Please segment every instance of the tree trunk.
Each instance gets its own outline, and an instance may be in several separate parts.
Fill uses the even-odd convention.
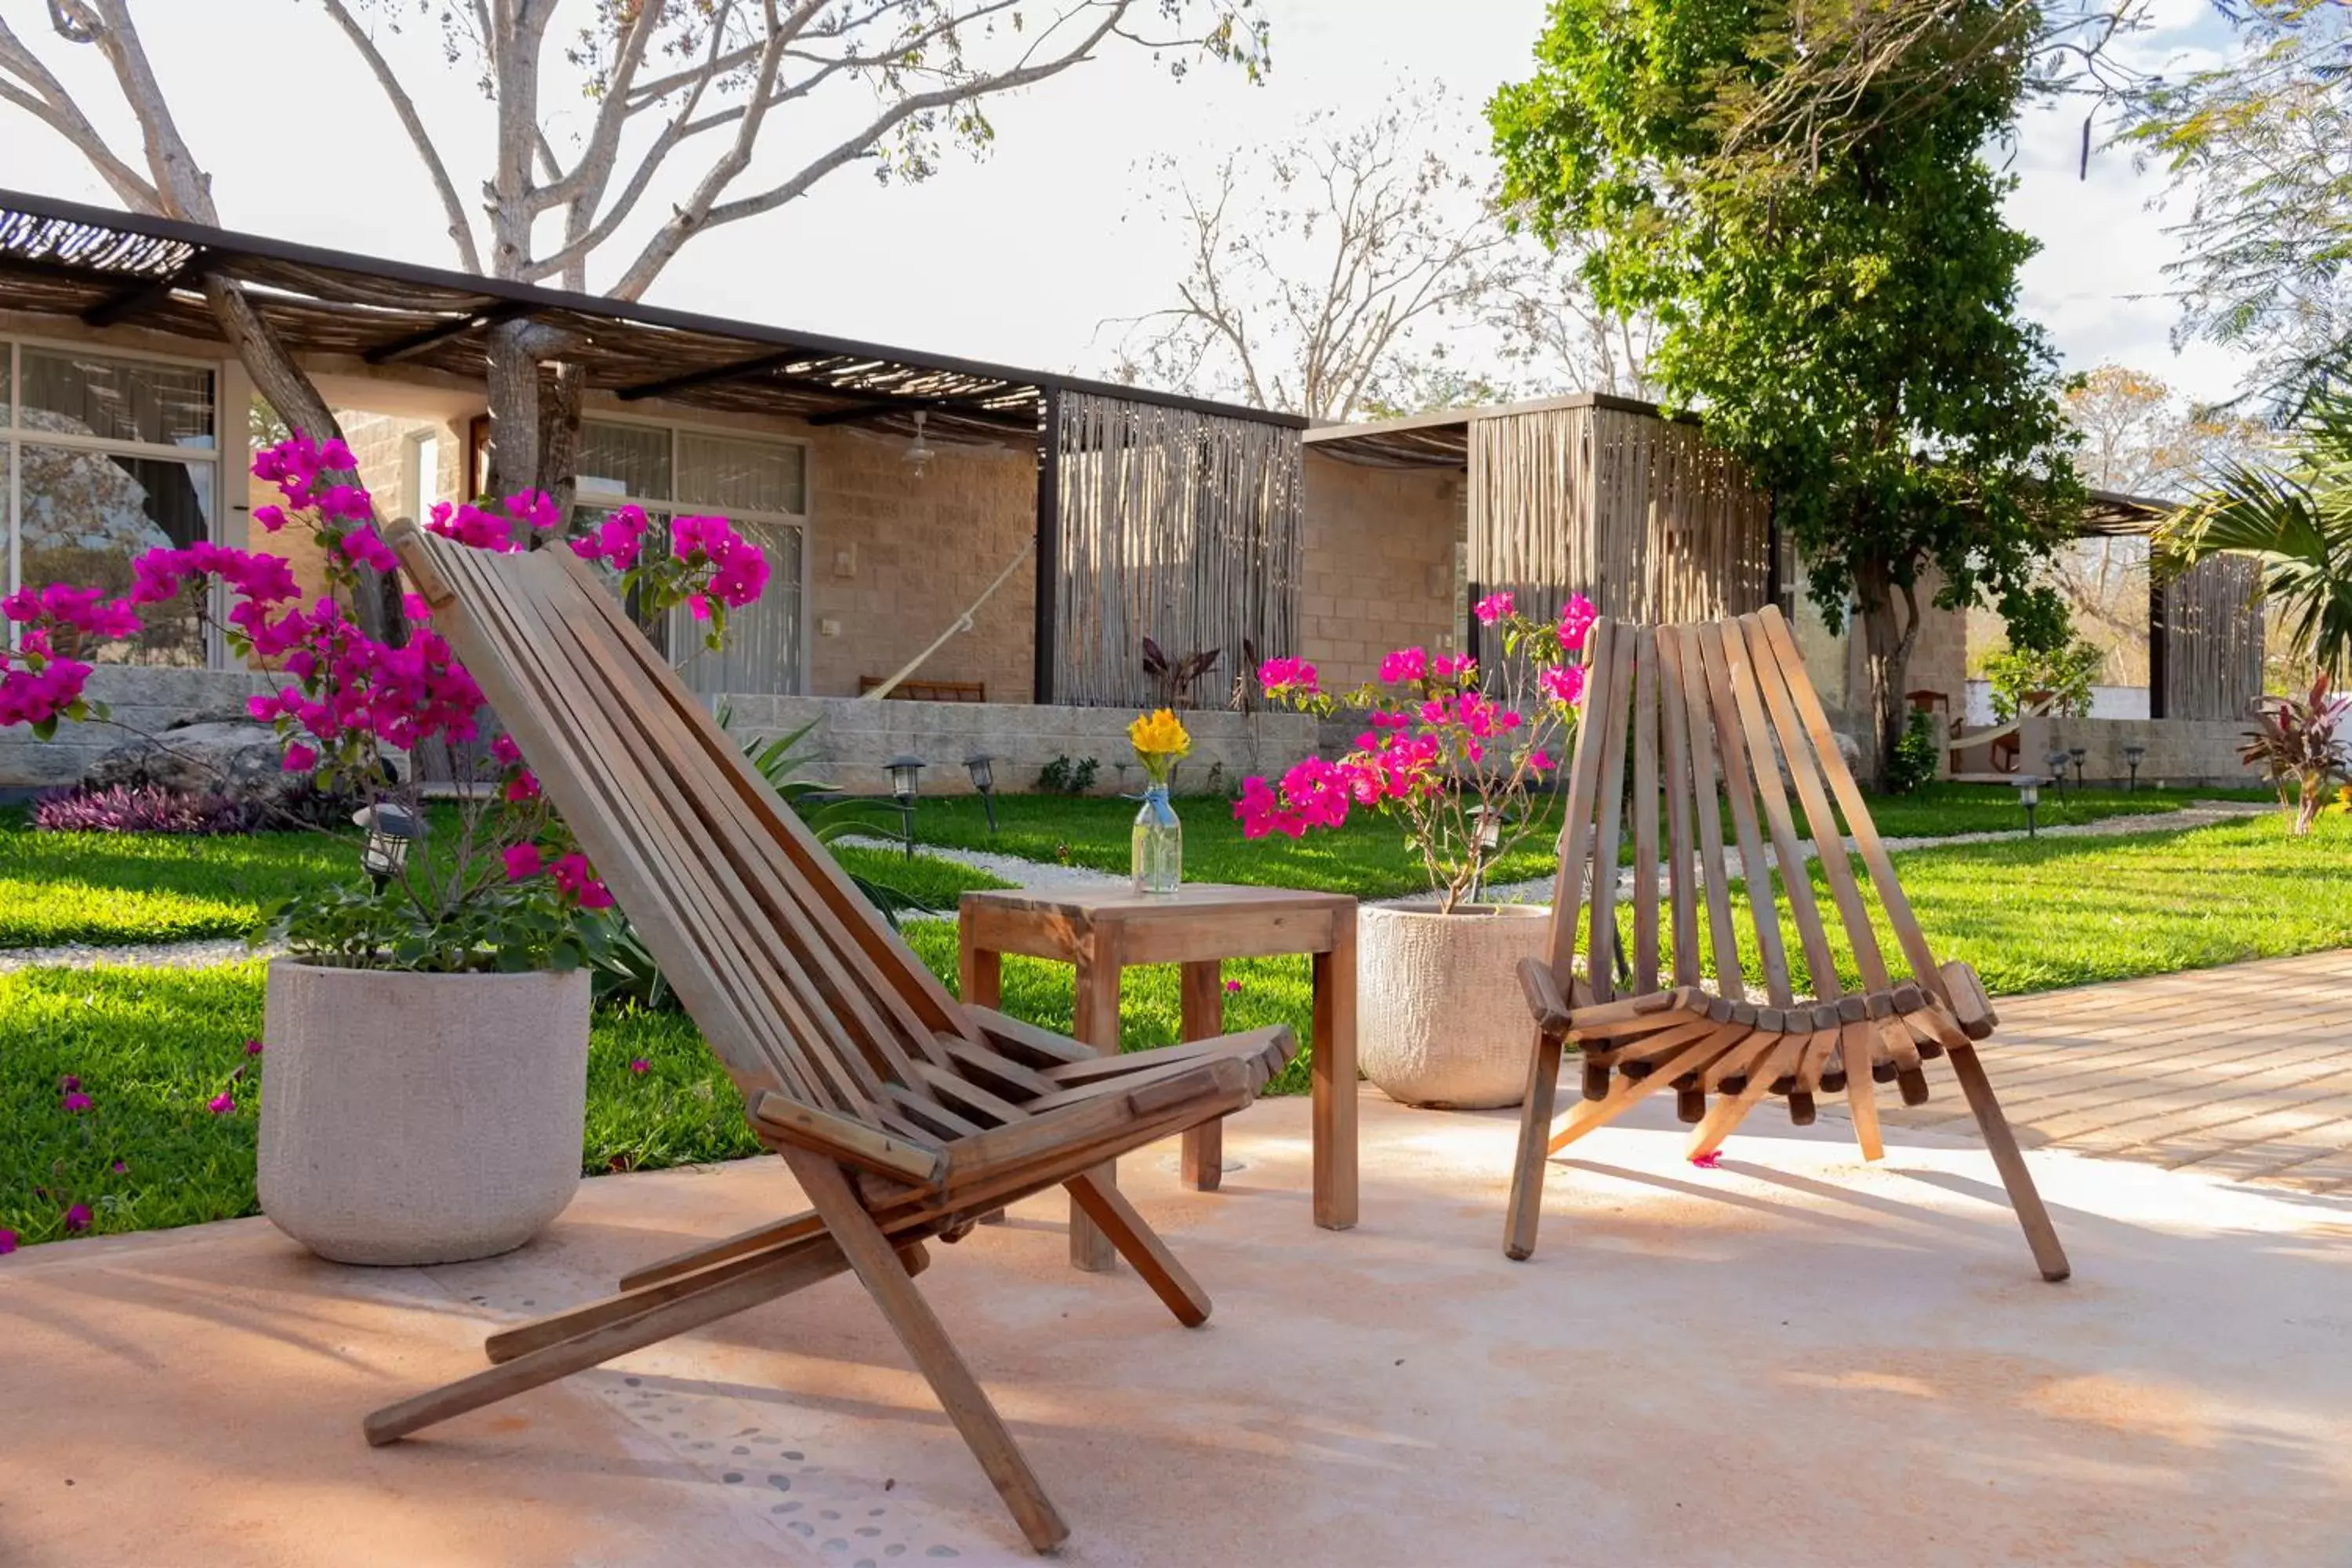
[[[500,324],[491,331],[488,386],[491,425],[491,444],[487,490],[495,499],[530,489],[543,490],[555,500],[561,515],[569,511],[573,485],[584,374],[577,365],[551,362],[572,343],[572,334],[523,320]]]
[[[207,278],[205,288],[208,306],[261,395],[290,426],[319,441],[341,437],[340,424],[308,375],[294,361],[269,326],[235,284],[217,278]],[[404,626],[394,582],[363,565],[358,567],[359,589],[352,613],[365,634],[374,640],[396,643],[404,640]],[[362,485],[360,474],[349,469],[330,471],[322,477],[326,482]],[[242,417],[242,410],[221,411],[221,417]],[[224,484],[236,483],[238,476],[222,476]]]
[[[1907,663],[1920,628],[1920,613],[1915,585],[1895,581],[1885,562],[1858,563],[1854,576],[1864,636],[1864,676],[1878,742],[1873,763],[1874,789],[1887,791],[1894,760],[1908,722],[1906,699]]]

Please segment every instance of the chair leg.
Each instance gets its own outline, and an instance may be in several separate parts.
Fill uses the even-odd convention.
[[[817,1154],[788,1149],[783,1155],[843,1252],[998,1491],[1034,1549],[1047,1552],[1067,1537],[1068,1531],[999,1415],[900,1262],[890,1242],[860,1204],[839,1166]]]
[[[1213,1305],[1207,1295],[1118,1189],[1104,1183],[1090,1172],[1065,1184],[1074,1200],[1177,1318],[1186,1327],[1199,1327],[1209,1320]]]
[[[1564,1046],[1562,1039],[1538,1030],[1531,1057],[1528,1086],[1522,1110],[1522,1127],[1514,1163],[1505,1235],[1505,1252],[1513,1260],[1526,1260],[1534,1251],[1538,1226],[1548,1131],[1555,1100]]]
[[[1748,1065],[1747,1083],[1737,1095],[1719,1096],[1699,1125],[1695,1128],[1685,1147],[1685,1158],[1697,1161],[1717,1151],[1781,1074],[1794,1072],[1810,1036],[1799,1035],[1782,1037],[1766,1055]]]
[[[2043,1279],[2053,1283],[2065,1280],[2071,1273],[2070,1264],[1979,1058],[1974,1044],[1948,1046],[1947,1055],[1983,1135]]]
[[[742,1267],[646,1310],[543,1346],[447,1385],[377,1410],[366,1418],[362,1427],[371,1445],[380,1447],[460,1414],[498,1402],[829,1278],[847,1266],[842,1249],[826,1237],[814,1246],[800,1247]]]

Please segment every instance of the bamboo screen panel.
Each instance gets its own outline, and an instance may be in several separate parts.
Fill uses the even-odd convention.
[[[2237,557],[2215,555],[2165,584],[2162,596],[2165,658],[2163,714],[2172,719],[2233,720],[2243,718],[2263,690],[2264,637],[2258,563]]]
[[[1196,698],[1225,689],[1244,663],[1244,637],[1266,658],[1297,647],[1302,542],[1301,432],[1295,428],[1095,395],[1062,392],[1054,700],[1067,705],[1142,706],[1155,692],[1140,664],[1140,639],[1150,636],[1172,658],[1213,647],[1223,656],[1195,689]]]
[[[1627,410],[1586,405],[1473,419],[1469,428],[1469,578],[1485,593],[1509,590],[1521,610],[1554,615],[1570,592],[1582,592],[1604,615],[1655,624],[1722,618],[1759,610],[1769,595],[1769,503],[1750,489],[1738,466],[1691,426]]]

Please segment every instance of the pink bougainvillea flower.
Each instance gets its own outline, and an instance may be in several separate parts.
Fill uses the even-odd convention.
[[[538,845],[527,843],[508,847],[502,852],[509,881],[522,880],[539,874],[542,868],[542,856]]]
[[[1689,1163],[1696,1167],[1711,1170],[1720,1168],[1720,1156],[1718,1152],[1711,1151],[1704,1154],[1694,1157]]]
[[[645,1058],[634,1058],[627,1063],[628,1070],[633,1074],[641,1076],[649,1071],[650,1062]]]
[[[1379,679],[1385,684],[1423,680],[1427,676],[1427,657],[1424,648],[1417,647],[1394,651],[1384,657],[1379,669]]]
[[[1585,688],[1585,671],[1581,666],[1567,665],[1542,668],[1538,675],[1538,684],[1544,695],[1553,700],[1563,704],[1573,705],[1580,702]]]
[[[233,1092],[225,1091],[207,1101],[207,1110],[215,1115],[221,1115],[235,1110],[236,1105]]]
[[[550,870],[561,894],[576,900],[583,909],[594,910],[611,907],[614,901],[610,893],[595,877],[585,857],[575,850],[557,858]]]
[[[282,765],[286,772],[304,772],[317,766],[318,752],[307,743],[296,742],[286,746]]]
[[[510,736],[502,734],[494,738],[491,743],[491,753],[496,762],[505,767],[520,766],[522,760],[520,748]]]
[[[1243,987],[1242,982],[1237,979],[1228,979],[1223,982],[1223,990],[1229,994],[1241,993]]]
[[[1529,752],[1528,760],[1530,769],[1539,772],[1549,771],[1556,765],[1554,759],[1545,751],[1539,748]]]
[[[1514,613],[1513,595],[1507,591],[1489,595],[1478,601],[1474,612],[1481,624],[1491,625]]]
[[[257,1037],[250,1037],[244,1044],[244,1054],[249,1058],[262,1054],[265,1048],[263,1041]]]
[[[89,1095],[77,1090],[66,1093],[60,1100],[60,1109],[68,1113],[76,1114],[91,1110],[94,1102]]]
[[[1559,621],[1559,630],[1563,646],[1571,650],[1580,647],[1589,629],[1597,618],[1597,612],[1590,600],[1580,594],[1571,595],[1563,607]]]
[[[81,1080],[75,1075],[68,1074],[61,1077],[59,1080],[59,1088],[61,1091],[70,1091],[78,1089],[81,1087]]]
[[[1277,658],[1262,662],[1258,673],[1261,685],[1270,697],[1294,693],[1309,696],[1319,694],[1318,673],[1314,665],[1302,658]]]
[[[127,1162],[118,1159],[111,1163],[110,1169],[114,1173],[119,1174],[127,1173],[129,1167]]]
[[[5,1256],[17,1249],[19,1243],[17,1233],[11,1229],[0,1228],[0,1256]]]
[[[1441,655],[1433,661],[1433,668],[1436,676],[1442,679],[1466,679],[1476,672],[1476,659],[1470,655]]]
[[[503,798],[509,803],[521,804],[538,798],[541,793],[540,784],[531,772],[524,768],[507,782],[502,791]]]
[[[69,1233],[79,1233],[88,1230],[92,1221],[92,1212],[87,1204],[75,1203],[67,1209],[64,1217],[64,1228]]]

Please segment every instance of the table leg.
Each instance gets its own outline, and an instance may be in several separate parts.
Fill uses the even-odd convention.
[[[959,945],[959,995],[965,1004],[995,1009],[1001,1006],[1002,953],[994,951],[977,949],[966,942]],[[1005,1211],[1000,1206],[978,1216],[979,1224],[1000,1225],[1005,1222]]]
[[[1357,953],[1355,912],[1351,908],[1338,919],[1332,949],[1313,958],[1312,1122],[1313,1208],[1315,1222],[1324,1228],[1347,1229],[1358,1222]]]
[[[1181,1039],[1186,1042],[1214,1037],[1223,1032],[1221,963],[1213,960],[1181,965]],[[1204,1123],[1181,1134],[1181,1179],[1196,1191],[1216,1191],[1221,1184],[1223,1160],[1221,1119]]]
[[[1100,935],[1097,953],[1076,965],[1074,1031],[1076,1038],[1105,1055],[1116,1055],[1120,1049],[1119,1004],[1121,966],[1117,954],[1099,952]],[[1118,1255],[1112,1244],[1072,1200],[1069,1222],[1070,1256],[1074,1267],[1097,1273],[1115,1271]],[[1090,1173],[1106,1185],[1116,1186],[1116,1163],[1107,1163]]]
[[[1001,1005],[1002,953],[993,951],[979,950],[965,944],[960,951],[959,994],[966,1005],[998,1009]]]

